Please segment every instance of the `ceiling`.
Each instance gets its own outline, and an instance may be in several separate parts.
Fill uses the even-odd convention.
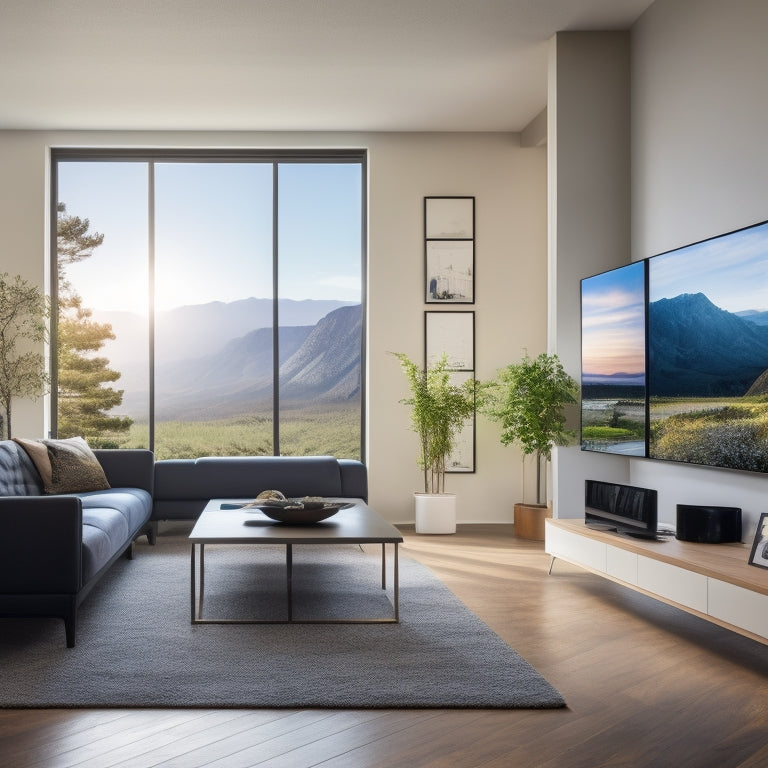
[[[0,0],[0,129],[264,130],[287,131],[520,131],[545,107],[547,42],[559,30],[626,30],[654,0]]]

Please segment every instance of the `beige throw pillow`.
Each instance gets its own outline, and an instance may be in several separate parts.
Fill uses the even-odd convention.
[[[43,482],[44,488],[49,488],[52,484],[52,470],[47,447],[42,441],[29,439],[13,438],[13,440],[25,450],[35,466]]]
[[[73,493],[110,489],[109,484],[102,468],[86,441],[80,437],[58,440],[43,440],[42,443],[46,446],[51,467],[51,483],[45,485],[45,492],[50,494]]]

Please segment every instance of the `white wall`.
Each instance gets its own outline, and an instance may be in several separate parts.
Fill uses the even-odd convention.
[[[764,40],[768,24],[768,3],[762,0],[657,0],[632,29],[632,256],[635,260],[768,219],[768,152],[766,148],[768,48]],[[746,540],[751,540],[759,513],[768,511],[768,476],[635,459],[629,463],[632,483],[659,489],[660,515],[673,522],[677,502],[742,506]]]
[[[549,246],[549,349],[558,354],[567,372],[577,380],[581,380],[580,279],[630,261],[629,68],[629,34],[620,32],[576,33],[558,33],[550,42],[548,102]],[[584,479],[589,478],[628,482],[628,462],[624,457],[583,453],[577,445],[553,451],[553,509],[556,517],[583,517]],[[579,414],[575,408],[569,417],[570,426],[579,429]]]
[[[546,347],[546,149],[520,147],[517,134],[303,134],[88,132],[0,132],[0,225],[5,237],[0,253],[0,270],[21,275],[42,287],[47,287],[45,259],[48,222],[47,155],[49,146],[159,147],[364,148],[369,149],[369,203],[368,452],[371,503],[390,521],[412,521],[412,492],[420,489],[421,475],[416,464],[416,437],[408,428],[408,410],[397,402],[407,395],[404,377],[388,351],[403,351],[420,360],[423,356],[423,311],[428,308],[423,302],[423,197],[431,195],[474,195],[476,199],[476,305],[460,307],[476,311],[476,364],[478,378],[489,378],[496,369],[520,357],[524,348],[536,355]],[[477,472],[471,475],[450,475],[448,485],[459,494],[459,522],[510,522],[513,503],[521,498],[520,460],[516,449],[501,447],[495,426],[480,418],[477,437]],[[15,435],[41,437],[45,428],[43,401],[14,403]]]

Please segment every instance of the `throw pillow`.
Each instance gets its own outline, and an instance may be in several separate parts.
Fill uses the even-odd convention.
[[[51,466],[51,484],[45,486],[45,492],[50,494],[63,493],[74,493],[110,489],[109,484],[102,468],[93,452],[82,437],[76,437],[62,440],[42,440],[43,444],[46,446]]]
[[[43,483],[44,489],[52,485],[52,470],[47,447],[42,441],[17,438],[12,439],[24,449],[32,461],[40,476]]]

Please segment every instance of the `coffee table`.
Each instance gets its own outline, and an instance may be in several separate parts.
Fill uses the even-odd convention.
[[[399,592],[398,545],[404,540],[399,531],[363,502],[358,502],[337,512],[334,516],[316,524],[296,525],[275,522],[259,511],[231,507],[248,502],[236,499],[212,499],[207,504],[190,533],[191,551],[191,624],[217,623],[221,624],[282,623],[399,623]],[[381,544],[382,574],[382,589],[386,589],[386,544],[393,544],[393,616],[389,618],[312,619],[295,619],[293,615],[292,582],[293,545],[332,545],[365,543]],[[286,619],[257,619],[253,618],[203,619],[203,604],[205,584],[205,544],[223,544],[286,545],[286,593],[287,615]],[[198,578],[196,560],[199,565]],[[199,587],[199,598],[195,595]],[[346,501],[341,499],[328,501]]]

